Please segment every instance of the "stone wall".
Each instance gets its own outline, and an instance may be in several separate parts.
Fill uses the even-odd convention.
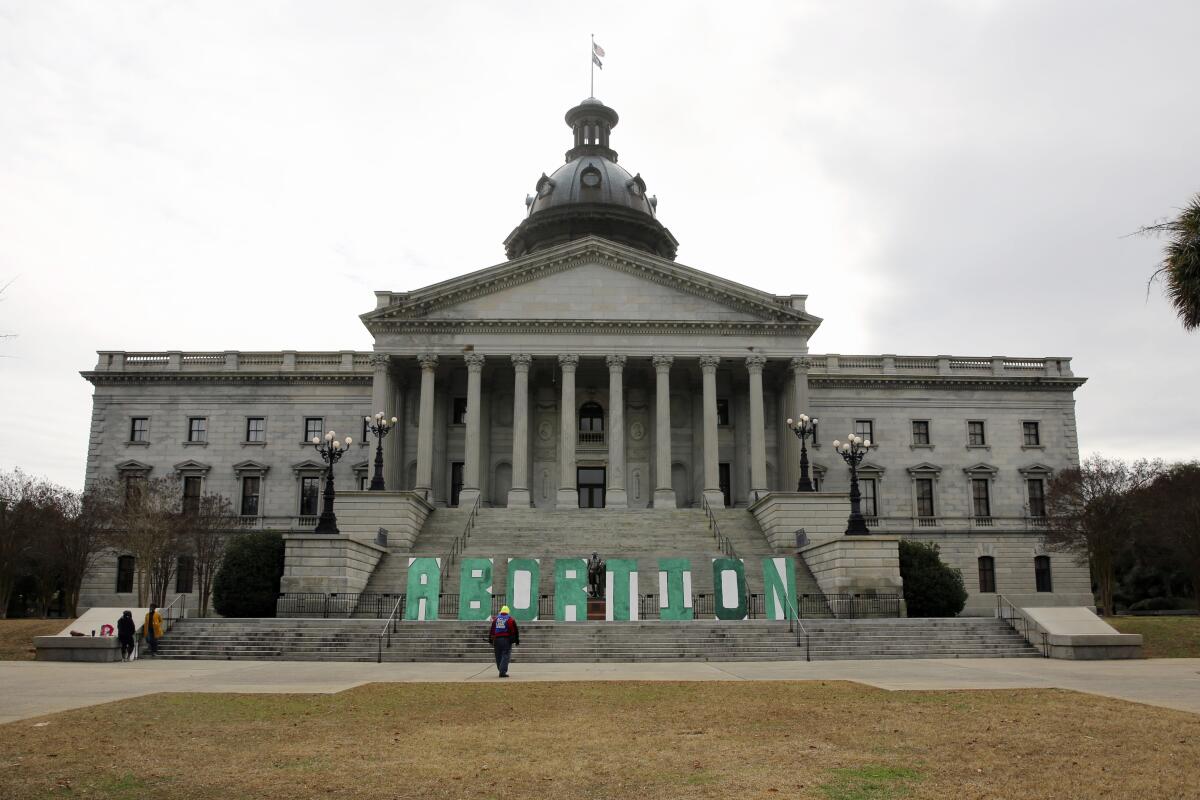
[[[800,549],[800,553],[824,593],[833,594],[875,592],[881,594],[903,594],[903,585],[899,569],[898,547],[899,537],[889,536],[843,536],[839,538],[814,542]]]
[[[387,549],[372,543],[354,539],[346,535],[304,534],[285,534],[285,567],[280,589],[281,593],[315,592],[322,593],[357,593],[362,591],[379,561],[387,553]]]
[[[848,493],[835,492],[807,493],[786,492],[772,492],[752,504],[749,508],[769,542],[779,552],[794,552],[797,531],[803,528],[810,542],[822,541],[842,537],[845,531],[850,510]]]
[[[416,493],[409,491],[347,491],[337,493],[334,504],[340,533],[358,541],[375,542],[380,528],[388,530],[387,548],[394,551],[410,549],[433,507]]]

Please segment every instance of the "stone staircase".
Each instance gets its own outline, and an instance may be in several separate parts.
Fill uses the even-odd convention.
[[[521,646],[514,651],[515,663],[596,662],[750,661],[860,659],[1034,657],[1038,653],[1002,620],[987,618],[803,621],[809,639],[789,630],[787,622],[698,620],[689,622],[531,622],[521,625]],[[371,661],[408,662],[491,662],[492,652],[486,641],[486,623],[450,621],[398,623],[389,647],[382,647],[378,635],[385,625],[377,620],[333,619],[184,619],[160,643],[160,658],[176,659],[328,661]]]
[[[604,558],[628,558],[637,560],[641,594],[658,592],[658,558],[679,557],[691,559],[693,593],[712,594],[711,558],[721,556],[703,509],[652,510],[640,509],[553,510],[480,508],[462,557],[493,557],[493,593],[503,596],[507,585],[507,558],[541,558],[541,594],[552,593],[553,561],[562,558],[585,558],[596,551]],[[370,594],[397,594],[405,590],[409,557],[443,557],[464,529],[469,513],[466,509],[437,509],[427,520],[411,551],[391,551],[377,566],[363,592]],[[746,561],[746,576],[750,593],[762,592],[761,558],[775,555],[752,515],[746,510],[726,509],[715,512],[722,532],[730,540],[738,556]],[[820,588],[802,561],[797,560],[797,593],[820,594]],[[442,593],[453,594],[459,590],[459,569],[456,563],[443,578]]]

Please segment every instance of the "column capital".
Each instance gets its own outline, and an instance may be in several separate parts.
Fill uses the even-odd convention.
[[[528,372],[530,368],[532,360],[532,356],[529,354],[513,354],[510,358],[516,372]]]
[[[580,358],[578,354],[560,354],[558,357],[559,364],[564,371],[574,372],[578,365]]]
[[[389,367],[391,362],[391,358],[390,354],[384,353],[372,353],[369,358],[369,361],[372,367],[377,370]]]
[[[704,355],[698,359],[703,373],[714,372],[720,363],[720,356]]]
[[[432,371],[438,366],[439,358],[436,354],[418,354],[417,359],[420,366],[423,371]]]
[[[616,354],[612,354],[605,357],[605,360],[610,372],[622,372],[626,364],[627,358],[625,355]]]
[[[753,354],[746,357],[745,361],[747,368],[751,374],[761,374],[762,371],[767,361],[766,357],[760,354]]]
[[[652,363],[656,371],[661,373],[669,371],[674,361],[674,356],[670,355],[652,355]]]
[[[470,372],[477,372],[481,371],[485,361],[485,355],[474,352],[469,352],[464,354],[464,359]]]
[[[812,366],[812,362],[810,358],[806,357],[795,357],[790,360],[790,365],[793,371],[800,372],[807,372]]]

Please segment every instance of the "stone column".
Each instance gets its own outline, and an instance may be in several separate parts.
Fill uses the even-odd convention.
[[[371,360],[373,371],[372,394],[371,408],[362,416],[371,416],[382,411],[387,419],[396,414],[395,407],[396,386],[391,375],[391,355],[384,353],[372,353]],[[388,434],[384,441],[384,478],[387,489],[392,491],[399,490],[399,470],[396,460],[400,457],[394,446],[399,439],[399,422]],[[368,478],[372,477],[376,443],[373,437],[364,437],[364,443],[368,445]]]
[[[811,367],[811,361],[805,357],[796,357],[791,360],[789,365],[792,372],[791,395],[785,398],[785,418],[798,418],[800,414],[807,414],[810,418],[815,416],[810,405],[808,382],[808,371]],[[800,475],[800,440],[790,431],[785,431],[788,444],[788,461],[787,482],[783,488],[788,491],[792,491],[792,487],[798,486]],[[812,451],[812,439],[808,443],[810,458]]]
[[[716,370],[721,360],[717,356],[701,356],[699,360],[702,372],[703,392],[703,461],[704,471],[703,494],[709,505],[718,508],[724,508],[724,495],[720,488],[718,450],[718,424],[716,386]]]
[[[514,370],[512,481],[507,504],[509,508],[528,508],[531,504],[529,481],[528,378],[532,357],[527,354],[513,354],[511,358]]]
[[[751,504],[767,491],[766,480],[766,454],[762,373],[767,359],[761,355],[755,354],[746,357],[746,365],[749,373],[751,476],[751,486],[748,499]]]
[[[579,360],[579,356],[575,354],[559,354],[562,377],[562,392],[560,410],[560,477],[556,507],[560,509],[578,508],[578,500],[576,466],[576,428],[575,375]]]
[[[459,496],[459,507],[469,507],[474,504],[480,493],[480,467],[481,375],[485,360],[484,355],[474,352],[464,353],[464,359],[468,372],[464,465],[463,470],[463,484]]]
[[[435,374],[439,359],[437,355],[424,354],[417,356],[421,371],[421,381],[418,432],[417,457],[417,469],[414,491],[429,500],[432,488],[433,465],[434,403]]]
[[[653,504],[654,508],[677,508],[677,503],[671,480],[671,441],[669,372],[673,361],[673,355],[654,355],[652,359],[656,374],[656,485]]]
[[[609,409],[607,486],[605,500],[605,508],[628,508],[626,481],[623,374],[626,359],[625,355],[608,355],[606,361],[609,371]]]

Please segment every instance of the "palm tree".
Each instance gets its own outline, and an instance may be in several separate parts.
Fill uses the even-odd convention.
[[[1200,194],[1196,194],[1176,218],[1141,228],[1138,232],[1145,235],[1154,234],[1166,234],[1169,238],[1165,248],[1162,264],[1151,276],[1150,283],[1161,277],[1164,281],[1164,291],[1180,318],[1185,330],[1192,331],[1200,327]]]

